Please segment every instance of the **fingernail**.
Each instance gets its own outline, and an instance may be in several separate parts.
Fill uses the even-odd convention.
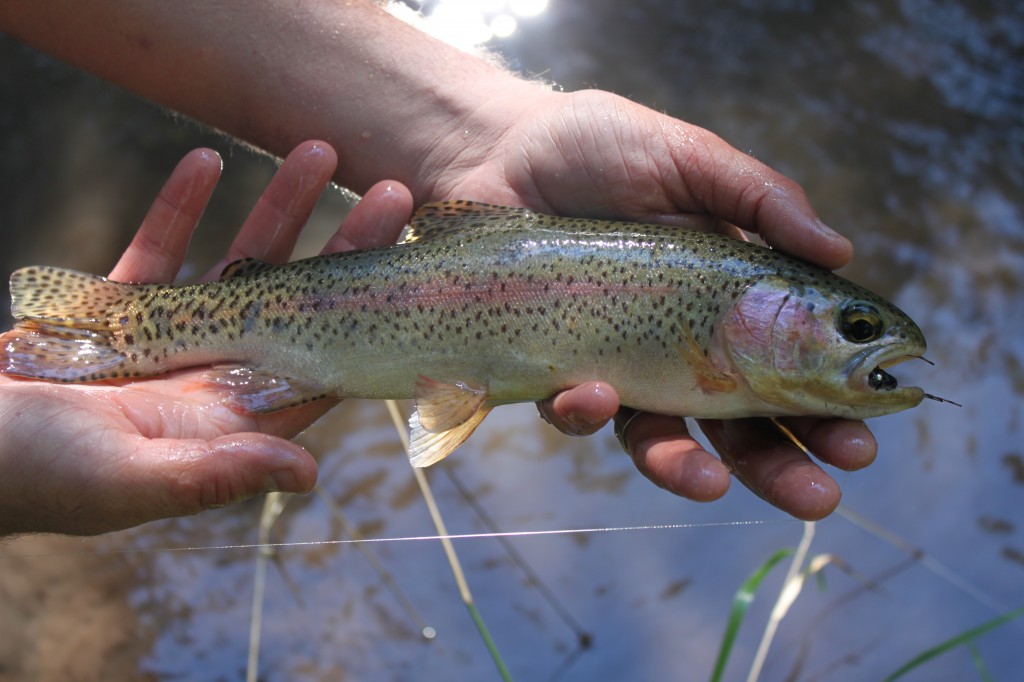
[[[852,241],[826,224],[818,219],[808,225],[832,245],[824,249],[819,249],[815,260],[825,267],[832,269],[836,269],[848,264],[852,257],[853,253]]]
[[[823,222],[819,218],[816,222],[815,228],[822,234],[831,240],[846,244],[850,244],[849,239]]]
[[[563,432],[572,436],[587,436],[593,434],[605,422],[594,422],[584,419],[580,419],[573,416],[564,417],[564,424],[569,428]]]
[[[196,150],[199,155],[205,159],[214,160],[219,164],[222,165],[223,161],[221,156],[216,150],[209,148],[204,147]]]
[[[311,140],[306,143],[305,149],[302,149],[302,153],[307,156],[318,156],[323,157],[328,155],[334,150],[327,143],[320,140]],[[304,145],[299,145],[298,149]]]
[[[298,481],[294,471],[290,469],[282,469],[270,473],[266,478],[264,488],[266,492],[304,492]]]

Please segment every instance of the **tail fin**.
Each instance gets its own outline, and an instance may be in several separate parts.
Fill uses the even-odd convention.
[[[127,376],[133,373],[126,369],[126,357],[114,347],[116,340],[114,330],[118,320],[110,319],[137,290],[137,286],[112,282],[103,277],[50,267],[29,267],[15,271],[11,277],[12,316],[16,319],[15,329],[0,336],[0,373],[62,382],[85,381]]]

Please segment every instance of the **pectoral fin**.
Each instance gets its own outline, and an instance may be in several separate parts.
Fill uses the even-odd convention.
[[[491,408],[485,404],[488,397],[487,391],[464,382],[443,382],[420,376],[417,380],[414,391],[415,409],[409,421],[410,431],[409,459],[412,465],[419,468],[428,466],[444,458],[465,441],[483,420]]]
[[[226,394],[225,402],[232,410],[244,414],[259,414],[273,412],[307,403],[327,396],[323,388],[311,382],[276,374],[270,370],[238,365],[215,366],[202,375],[205,381],[224,390]]]
[[[716,368],[702,351],[692,332],[687,325],[683,325],[683,344],[678,347],[679,354],[693,370],[698,384],[705,392],[733,392],[737,387],[737,382],[731,375]]]

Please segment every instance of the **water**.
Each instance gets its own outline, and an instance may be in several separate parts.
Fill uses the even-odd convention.
[[[832,552],[849,566],[849,574],[830,568],[825,591],[807,590],[783,622],[764,679],[879,679],[931,645],[1024,603],[1024,454],[1020,445],[1024,372],[1024,206],[1024,8],[1011,2],[705,2],[560,0],[500,45],[513,64],[570,88],[603,87],[706,127],[801,182],[824,219],[854,239],[858,257],[844,274],[893,299],[925,329],[936,366],[901,367],[901,376],[965,405],[960,409],[935,403],[873,422],[881,453],[872,468],[839,475],[846,509],[875,523],[897,542],[836,515],[820,523],[812,553]],[[795,545],[803,528],[736,485],[718,504],[699,505],[674,498],[638,475],[607,431],[587,440],[563,437],[541,423],[529,405],[498,409],[450,462],[458,480],[504,531],[687,523],[693,528],[515,538],[513,544],[593,642],[580,651],[578,635],[494,539],[456,541],[473,592],[504,656],[517,679],[706,679],[738,585],[779,547]],[[256,540],[259,501],[96,540],[30,539],[7,544],[3,553],[56,552],[58,557],[4,559],[7,645],[0,646],[0,679],[73,670],[87,679],[117,672],[156,679],[240,679],[244,673],[255,551],[235,550],[94,555],[96,551],[252,543]],[[5,40],[0,69],[7,107],[0,113],[0,219],[6,243],[0,266],[47,262],[101,272],[109,268],[175,160],[187,149],[205,143],[226,152],[225,181],[190,261],[193,274],[215,259],[237,226],[273,167],[107,86],[57,66]],[[462,605],[438,545],[420,540],[369,547],[417,613],[411,614],[363,555],[350,544],[284,547],[269,575],[260,670],[264,679],[491,679],[495,671]],[[342,405],[303,437],[321,461],[321,486],[367,537],[421,536],[433,533],[382,405],[353,402]],[[301,542],[348,537],[322,500],[294,499],[274,530],[274,541]],[[1021,665],[1019,621],[979,639],[977,651],[995,679],[1013,679]],[[451,533],[488,531],[451,478],[441,469],[430,473]],[[750,612],[728,672],[731,680],[744,676],[781,574],[778,568]],[[963,648],[923,668],[909,679],[971,679],[978,674]],[[318,231],[330,231],[342,202],[333,198],[319,218]],[[438,630],[435,641],[421,639],[417,617]]]

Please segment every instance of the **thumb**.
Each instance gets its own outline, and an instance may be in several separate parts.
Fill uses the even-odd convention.
[[[305,449],[285,439],[261,433],[241,433],[219,437],[211,441],[167,439],[143,439],[130,468],[120,473],[130,479],[130,494],[122,497],[118,524],[125,527],[161,518],[187,515],[237,502],[270,491],[306,493],[315,485],[317,473],[316,462]]]
[[[663,127],[686,194],[679,205],[687,205],[693,198],[713,215],[746,230],[757,232],[771,246],[829,269],[845,266],[852,258],[853,248],[849,240],[822,222],[810,204],[802,187],[794,181],[735,148],[714,133],[670,118]]]

